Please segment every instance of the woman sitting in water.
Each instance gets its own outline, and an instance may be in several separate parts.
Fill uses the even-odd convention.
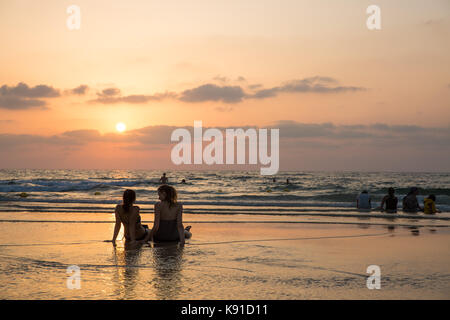
[[[156,203],[154,208],[155,212],[154,225],[152,231],[152,238],[154,242],[179,241],[181,246],[184,246],[185,242],[185,238],[189,239],[192,235],[189,231],[191,227],[187,226],[185,230],[182,223],[182,215],[183,209],[182,204],[177,202],[177,192],[172,186],[162,185],[158,189],[158,194],[160,201]]]
[[[136,199],[136,193],[132,190],[128,189],[124,191],[123,198],[123,202],[121,205],[117,205],[115,209],[115,216],[116,220],[112,242],[115,246],[116,239],[119,232],[122,224],[124,225],[124,235],[126,240],[125,244],[126,246],[131,245],[131,246],[144,243],[149,240],[151,235],[147,225],[141,225],[141,218],[139,212],[140,208],[133,205]]]

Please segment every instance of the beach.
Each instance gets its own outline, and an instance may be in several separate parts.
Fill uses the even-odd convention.
[[[123,229],[119,233],[116,249],[110,242],[115,222],[114,207],[120,203],[124,189],[135,189],[142,223],[152,227],[160,172],[132,170],[0,170],[0,299],[149,299],[153,300],[208,299],[450,299],[449,247],[450,241],[450,174],[325,172],[282,172],[274,181],[255,172],[168,172],[169,183],[178,190],[178,199],[183,205],[183,226],[191,225],[193,236],[182,249],[176,244],[145,246],[137,250],[124,250]],[[400,200],[413,184],[420,187],[419,203],[429,193],[437,194],[437,205],[444,212],[433,215],[402,213],[400,201],[398,214],[383,213],[378,210],[362,211],[355,210],[355,198],[362,189],[367,187],[373,200],[373,207],[377,207],[389,186],[395,186]],[[380,270],[380,288],[371,289],[367,287],[370,265]],[[186,184],[180,184],[181,179],[186,179]]]
[[[155,300],[171,299],[397,299],[450,299],[449,249],[450,229],[442,225],[418,227],[402,225],[391,221],[384,225],[370,225],[365,218],[360,224],[312,223],[305,221],[278,222],[263,216],[241,216],[232,223],[228,216],[184,215],[185,225],[192,225],[193,236],[182,249],[175,244],[160,245],[125,251],[123,241],[118,241],[116,248],[103,240],[110,239],[113,231],[113,214],[72,213],[68,214],[48,213],[44,214],[2,212],[0,227],[0,267],[1,299],[146,299]],[[369,290],[366,284],[369,275],[366,271],[369,265],[378,265],[381,271],[381,288]],[[67,280],[71,275],[66,268],[76,265],[80,271],[80,289],[68,289]],[[144,223],[150,221],[151,215],[143,214]]]

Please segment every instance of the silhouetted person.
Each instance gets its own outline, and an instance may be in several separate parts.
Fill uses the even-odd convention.
[[[436,198],[435,195],[431,194],[426,198],[424,200],[424,213],[427,214],[431,214],[440,213],[441,211],[435,207]]]
[[[141,244],[149,240],[151,235],[147,225],[141,225],[141,218],[139,214],[140,208],[133,205],[136,199],[136,193],[132,190],[128,189],[124,191],[122,204],[116,206],[115,211],[115,226],[112,241],[113,245],[116,246],[116,240],[122,224],[124,225],[124,235],[126,240],[125,245],[132,247],[140,243]]]
[[[413,213],[417,213],[418,211],[422,211],[422,209],[419,204],[417,198],[418,193],[419,195],[419,189],[416,187],[412,187],[410,191],[403,199],[403,210],[404,212]]]
[[[160,201],[155,204],[154,208],[155,212],[154,225],[152,231],[152,238],[154,242],[179,241],[181,246],[184,246],[185,242],[185,238],[190,238],[193,234],[190,232],[191,226],[184,228],[182,222],[182,217],[183,207],[181,203],[177,202],[177,192],[172,186],[162,185],[158,188],[158,194]]]
[[[368,192],[369,191],[363,190],[359,196],[357,197],[356,204],[357,208],[360,209],[370,210],[371,208],[371,198]]]
[[[186,184],[186,180],[184,179],[182,179],[181,184]]]
[[[384,196],[381,203],[380,209],[382,212],[384,211],[388,213],[396,213],[397,211],[398,198],[395,196],[395,192],[394,188],[390,187],[388,190],[388,195]],[[387,205],[386,206],[386,207],[383,206]]]
[[[161,184],[167,184],[168,182],[168,178],[166,177],[166,173],[163,173],[163,174],[159,181]]]

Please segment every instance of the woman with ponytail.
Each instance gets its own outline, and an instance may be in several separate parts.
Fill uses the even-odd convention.
[[[136,199],[136,193],[132,190],[128,189],[124,191],[123,197],[123,201],[121,205],[117,205],[115,209],[115,216],[116,220],[112,242],[115,246],[116,239],[119,232],[122,224],[124,225],[124,235],[126,240],[125,245],[134,245],[138,243],[143,243],[149,240],[151,235],[147,225],[141,225],[141,218],[139,214],[140,208],[133,205]]]
[[[191,226],[187,226],[185,230],[182,223],[182,217],[183,207],[181,203],[177,202],[177,192],[172,186],[166,185],[161,185],[158,189],[158,194],[160,201],[156,203],[154,208],[155,212],[154,225],[151,233],[154,242],[179,241],[181,246],[184,246],[186,238],[190,238],[192,235],[190,231]]]

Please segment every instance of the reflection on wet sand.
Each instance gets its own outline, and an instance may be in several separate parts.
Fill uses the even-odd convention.
[[[157,299],[165,299],[170,300],[177,299],[183,286],[181,274],[183,262],[183,247],[179,248],[176,243],[169,243],[167,244],[155,244],[152,250],[153,256],[153,265],[155,269],[154,278],[152,282],[154,286]]]
[[[360,223],[362,224],[357,224],[358,227],[362,229],[369,229],[370,227],[371,226],[367,223]],[[359,216],[357,220],[370,221],[370,217]]]
[[[178,297],[182,288],[182,283],[181,274],[183,258],[183,247],[179,248],[177,243],[170,243],[166,244],[154,244],[152,248],[145,247],[141,247],[137,249],[118,248],[114,248],[112,260],[116,266],[113,278],[116,285],[114,292],[119,299],[140,299],[145,297],[139,295],[143,288],[148,294],[153,292],[156,299],[162,300],[167,299],[172,300]],[[136,286],[140,284],[140,291]],[[143,252],[146,258],[141,257]],[[149,269],[155,272],[148,273]]]
[[[141,257],[142,249],[140,248],[132,250],[128,250],[124,248],[114,248],[113,253],[113,260],[116,265],[116,271],[113,276],[114,282],[117,286],[115,290],[115,295],[123,299],[133,299],[140,298],[135,296],[135,289],[137,282],[139,271],[139,267]]]
[[[397,219],[395,215],[395,213],[393,213],[391,214],[394,216],[390,217],[383,218],[383,220],[394,223]],[[388,231],[393,232],[394,232],[396,227],[395,224],[392,224],[387,226]]]

